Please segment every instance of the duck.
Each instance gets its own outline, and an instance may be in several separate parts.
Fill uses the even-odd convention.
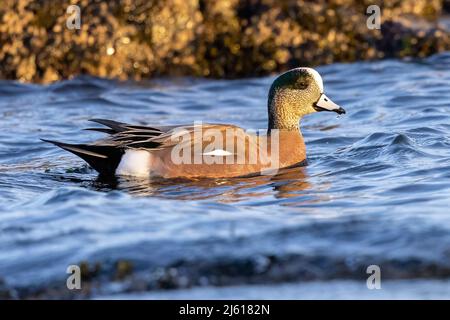
[[[307,67],[298,67],[285,72],[275,78],[269,89],[267,106],[268,116],[268,125],[264,132],[253,132],[231,124],[220,124],[197,122],[184,125],[137,125],[105,119],[90,119],[90,121],[103,126],[86,129],[106,133],[107,137],[90,143],[74,144],[45,139],[41,140],[55,145],[81,158],[102,176],[107,177],[128,176],[137,177],[184,178],[227,178],[266,174],[276,174],[279,169],[299,166],[306,163],[306,146],[299,126],[301,118],[313,113],[326,111],[344,115],[345,110],[325,95],[322,77],[315,69]]]

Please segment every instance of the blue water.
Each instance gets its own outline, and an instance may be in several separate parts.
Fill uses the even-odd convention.
[[[21,297],[33,296],[38,292],[48,296],[47,288],[55,288],[57,298],[69,294],[65,286],[67,266],[85,261],[92,270],[96,264],[100,270],[86,280],[96,288],[82,293],[85,297],[118,293],[122,294],[160,290],[195,290],[199,287],[271,285],[263,297],[270,297],[278,285],[308,281],[353,280],[365,283],[367,265],[380,265],[383,279],[428,279],[448,281],[450,273],[450,53],[445,53],[420,61],[391,60],[322,66],[317,68],[323,77],[327,95],[346,109],[348,114],[340,117],[330,113],[319,113],[308,116],[300,123],[308,151],[308,166],[281,171],[278,176],[188,181],[175,180],[159,181],[120,179],[116,183],[98,180],[96,173],[76,157],[38,139],[44,138],[73,142],[84,142],[100,138],[103,134],[81,129],[91,126],[89,118],[106,118],[138,124],[173,124],[197,121],[231,123],[254,129],[265,129],[267,92],[273,77],[238,80],[162,79],[137,83],[82,77],[45,86],[0,81],[0,280],[0,290]],[[128,261],[132,266],[131,274],[118,281],[117,261]]]

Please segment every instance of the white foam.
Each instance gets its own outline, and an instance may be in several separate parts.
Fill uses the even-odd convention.
[[[136,150],[130,149],[126,150],[116,170],[116,174],[118,175],[137,176],[141,177],[150,176],[151,155],[148,151],[142,150]]]

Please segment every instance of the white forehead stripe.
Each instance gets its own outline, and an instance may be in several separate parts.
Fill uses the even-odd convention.
[[[315,70],[311,68],[303,68],[305,69],[311,74],[318,85],[320,89],[321,93],[325,92],[324,91],[323,82],[322,78],[319,73]]]

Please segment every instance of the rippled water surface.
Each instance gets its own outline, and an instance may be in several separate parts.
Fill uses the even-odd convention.
[[[346,108],[347,114],[338,118],[332,113],[313,114],[302,120],[301,126],[307,146],[309,164],[305,167],[286,170],[273,177],[185,181],[178,180],[156,181],[131,180],[103,181],[77,157],[40,141],[41,137],[71,142],[84,142],[102,137],[100,133],[81,130],[94,125],[86,121],[91,118],[105,118],[134,123],[178,124],[198,120],[235,124],[254,129],[265,129],[267,92],[273,77],[232,81],[181,79],[167,79],[142,83],[126,83],[83,77],[46,86],[20,84],[8,81],[0,81],[0,279],[0,292],[25,296],[44,294],[51,287],[59,298],[65,295],[66,266],[82,263],[94,295],[171,289],[185,291],[192,287],[267,284],[274,293],[278,284],[350,279],[365,281],[367,265],[375,264],[381,267],[383,279],[448,279],[450,273],[450,54],[443,54],[420,61],[388,61],[323,66],[317,69],[323,76],[327,95]]]

